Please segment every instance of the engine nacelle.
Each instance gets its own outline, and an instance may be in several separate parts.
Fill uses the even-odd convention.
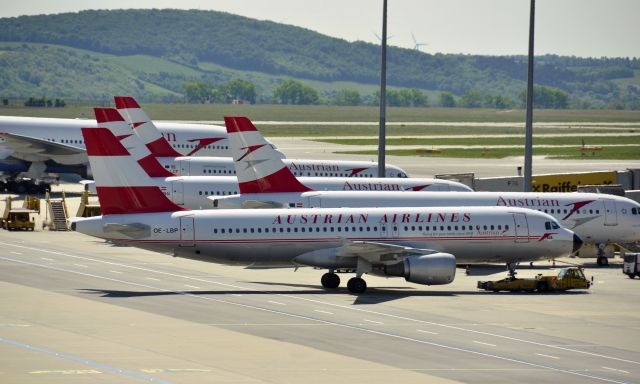
[[[419,284],[430,285],[441,285],[453,282],[456,270],[456,261],[453,255],[446,253],[436,253],[427,255],[407,257],[401,262],[393,265],[374,268],[373,273],[381,274],[387,276],[399,276],[404,277],[406,281]]]

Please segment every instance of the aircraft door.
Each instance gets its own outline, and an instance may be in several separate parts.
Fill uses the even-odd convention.
[[[615,201],[606,199],[603,199],[604,205],[604,211],[605,217],[604,226],[615,226],[618,224],[617,217],[617,213]]]
[[[515,229],[515,233],[516,237],[515,242],[522,243],[529,242],[529,230],[527,218],[525,213],[515,213],[513,214]]]
[[[180,175],[185,176],[189,176],[191,175],[190,168],[190,161],[187,159],[183,160],[180,160],[179,163]]]
[[[195,247],[195,235],[194,220],[193,216],[186,216],[184,217],[180,217],[180,247]]]
[[[182,205],[184,204],[184,184],[180,181],[175,181],[171,183],[171,191],[172,199],[175,204]]]
[[[322,207],[322,201],[320,197],[318,196],[311,196],[307,198],[307,207],[312,208],[318,208]]]

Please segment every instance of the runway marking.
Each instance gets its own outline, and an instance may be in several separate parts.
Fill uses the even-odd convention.
[[[32,371],[28,373],[31,374],[48,374],[55,373],[53,374],[74,375],[95,374],[102,374],[103,372],[96,370],[44,370],[40,371]]]
[[[488,346],[495,347],[497,346],[494,344],[479,341],[475,341],[474,339],[474,343],[475,343]]]
[[[558,357],[545,354],[537,353],[536,353],[536,355],[549,358],[556,359],[561,359]]]
[[[233,296],[240,297],[244,296],[241,294],[230,294]]]
[[[417,329],[417,332],[425,333],[430,334],[437,335],[440,333],[428,331],[419,329]]]
[[[153,373],[174,372],[211,372],[213,371],[209,369],[187,368],[147,368],[143,369],[139,370],[146,373]]]
[[[11,323],[8,323],[4,324],[0,324],[0,327],[29,327],[32,325],[28,324],[21,324]]]
[[[54,261],[54,259],[43,257],[41,257],[42,260],[49,261]]]
[[[58,352],[34,345],[27,344],[17,341],[0,337],[0,343],[2,343],[29,350],[44,353],[56,357],[90,366],[99,369],[131,378],[153,383],[166,384],[171,384],[170,382],[141,374],[133,371],[129,371],[124,369],[115,367],[69,354]],[[58,371],[33,371],[36,372],[45,373],[58,372],[78,372],[78,370],[60,370]],[[81,274],[80,272],[74,272]]]
[[[71,270],[67,270],[63,268],[23,261],[0,256],[0,259],[24,264],[36,266],[47,269],[101,279],[165,292],[169,292],[193,298],[261,311],[287,317],[291,317],[357,331],[431,346],[470,354],[529,366],[566,374],[607,382],[619,384],[628,384],[625,382],[619,381],[576,371],[555,367],[494,354],[486,353],[465,348],[422,340],[396,334],[365,328],[358,326],[335,322],[292,313],[283,312],[267,308],[259,307],[254,305],[246,304],[179,291],[102,276],[89,273]],[[101,368],[102,364],[90,362],[87,360],[77,358],[80,362],[98,364]],[[126,371],[106,366],[109,369],[117,370],[122,374]],[[47,350],[42,351],[58,356],[58,354]],[[152,381],[156,379],[152,378],[149,379],[141,375],[144,380]],[[7,342],[7,339],[0,338],[0,342]],[[25,348],[30,346],[24,344]],[[139,375],[133,371],[132,374]],[[13,344],[10,340],[9,343]]]
[[[200,287],[192,285],[187,284],[183,285],[188,288],[197,289],[201,289]]]
[[[109,272],[117,274],[123,274],[123,272],[114,270],[110,270]]]
[[[409,321],[452,329],[459,331],[467,332],[485,335],[512,341],[555,349],[632,364],[640,365],[640,362],[615,357],[592,352],[584,351],[503,335],[439,323],[416,319],[370,310],[337,304],[304,297],[299,297],[287,294],[275,294],[287,298],[340,308],[346,310],[355,311],[407,321]],[[251,289],[241,286],[167,272],[114,262],[74,255],[69,254],[62,252],[3,242],[0,242],[2,244],[36,251],[79,259],[127,268],[134,269],[191,280],[214,284],[222,286],[251,291]],[[216,301],[233,305],[243,306],[244,304],[236,303],[214,298],[192,295],[204,299]],[[558,368],[542,366],[542,368],[577,375],[583,375],[576,372],[563,370]],[[41,266],[42,268],[57,269],[57,268],[0,257],[5,260],[19,262]],[[615,382],[605,378],[586,376],[587,377],[606,381]],[[253,308],[265,311],[272,311],[265,308],[248,306],[248,308]],[[111,279],[106,277],[94,276],[98,278],[108,279],[120,282],[124,282],[116,279]],[[300,316],[300,315],[281,313],[287,316]],[[82,273],[75,271],[66,271],[72,273]],[[243,296],[239,294],[231,294],[234,296]],[[273,292],[257,291],[273,294]],[[523,364],[535,364],[533,363],[523,362]],[[313,319],[317,321],[324,321],[319,319]],[[348,325],[342,325],[340,326],[352,327]],[[425,341],[415,340],[418,342],[427,342]],[[168,290],[171,292],[180,293],[179,292]],[[131,284],[137,284],[130,282],[125,282]],[[183,292],[182,294],[191,295]]]
[[[322,313],[324,314],[333,315],[334,313],[327,311],[315,309],[314,312]]]
[[[630,372],[618,369],[607,367],[606,366],[602,366],[603,369],[605,369],[618,372],[629,374]]]
[[[159,281],[161,280],[156,278],[150,277],[146,277],[147,280],[155,281]]]
[[[381,324],[379,325],[385,324],[382,322],[366,319],[363,320],[366,322],[377,324]]]
[[[73,264],[73,265],[83,268],[90,268],[86,265],[80,264]]]
[[[279,302],[270,300],[269,299],[268,303],[272,303],[273,304],[285,306],[287,304]]]
[[[22,255],[22,253],[13,251],[10,251],[11,254],[20,255]]]

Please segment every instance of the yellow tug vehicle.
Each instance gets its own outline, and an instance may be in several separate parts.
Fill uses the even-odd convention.
[[[495,281],[479,281],[477,287],[484,290],[497,292],[502,291],[508,291],[515,292],[520,291],[535,292],[543,292],[564,291],[572,289],[589,289],[591,285],[591,281],[586,278],[582,269],[577,267],[562,268],[557,275],[546,275],[539,274],[533,278],[517,278],[514,276],[510,276],[504,279]]]

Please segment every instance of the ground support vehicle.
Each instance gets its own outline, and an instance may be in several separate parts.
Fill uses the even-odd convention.
[[[639,275],[640,278],[640,264],[639,266],[640,258],[640,253],[626,253],[624,256],[623,270],[621,271],[632,279]]]
[[[591,286],[591,282],[585,276],[581,268],[575,267],[561,269],[557,275],[544,275],[540,274],[533,278],[518,278],[514,276],[510,276],[504,279],[495,281],[479,281],[477,287],[484,290],[497,292],[500,291],[508,291],[515,292],[519,291],[538,292],[565,291],[571,289],[587,289]]]

